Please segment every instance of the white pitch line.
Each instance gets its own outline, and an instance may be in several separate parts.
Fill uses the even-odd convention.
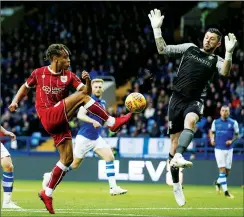
[[[128,214],[121,213],[121,214],[98,212],[86,212],[72,211],[72,212],[67,210],[67,212],[63,211],[59,211],[55,213],[58,214],[68,214],[66,213],[73,214],[78,214],[93,215],[97,215],[104,216],[102,215],[109,216],[130,216],[147,217],[151,217],[149,216],[156,217],[164,217],[162,216],[151,215],[136,214],[132,214],[126,213]],[[48,211],[46,210],[32,210],[30,211],[29,209],[27,210],[3,210],[1,211],[14,212],[26,212],[28,211],[33,213],[48,213]],[[56,209],[55,211],[57,211]]]
[[[54,209],[57,211],[96,211],[117,211],[136,210],[243,210],[243,208],[236,207],[230,208],[232,207],[223,207],[225,208],[218,207],[214,207],[206,208],[208,207],[200,208],[199,207],[195,208],[191,207],[187,208],[170,208],[164,207],[166,208],[84,208],[76,209],[78,208],[72,209]],[[17,210],[9,209],[4,209],[1,211],[16,212],[29,212],[27,211],[36,212],[46,212],[46,210],[44,209],[15,209]]]
[[[150,215],[136,214],[128,214],[130,213],[125,214],[121,214],[115,213],[117,214],[113,213],[100,213],[102,212],[94,213],[88,213],[84,212],[81,214],[92,215],[99,215],[114,216],[131,216],[146,217],[165,217],[163,216],[159,216],[148,214]]]

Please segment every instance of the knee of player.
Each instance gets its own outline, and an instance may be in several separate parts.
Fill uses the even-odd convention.
[[[84,102],[89,101],[90,98],[87,92],[87,89],[84,85],[79,91],[74,94],[76,94],[76,98],[80,101]]]
[[[91,97],[88,95],[86,91],[80,91],[80,96],[79,94],[80,98],[80,102],[81,101],[84,103],[86,103],[90,101]]]
[[[193,128],[193,129],[195,128],[195,124],[196,124],[199,118],[198,115],[192,112],[188,113],[185,117],[185,128]]]
[[[81,95],[88,95],[88,91],[86,86],[84,85],[79,91]]]
[[[3,171],[8,172],[12,172],[14,169],[14,167],[12,163],[10,162],[8,162],[4,164],[3,167]]]

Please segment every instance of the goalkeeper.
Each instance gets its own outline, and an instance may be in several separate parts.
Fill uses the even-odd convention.
[[[181,185],[179,181],[179,168],[192,167],[192,162],[185,160],[182,155],[186,150],[193,138],[196,125],[203,113],[204,105],[204,101],[206,94],[208,84],[211,80],[216,72],[223,76],[228,76],[232,65],[232,55],[237,43],[236,36],[230,32],[225,38],[225,57],[224,59],[214,54],[216,49],[221,46],[222,34],[218,29],[214,28],[207,29],[203,39],[203,46],[201,49],[192,43],[187,43],[176,45],[167,45],[162,36],[161,29],[164,17],[158,9],[153,9],[148,16],[152,26],[158,53],[163,55],[181,58],[181,62],[172,88],[173,92],[168,105],[168,133],[171,139],[171,147],[169,155],[170,166],[173,182],[173,190],[176,201],[180,207],[185,204],[185,199]]]

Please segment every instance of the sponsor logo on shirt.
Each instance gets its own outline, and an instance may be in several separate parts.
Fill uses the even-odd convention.
[[[58,94],[64,90],[64,88],[55,87],[43,86],[42,89],[46,94]]]
[[[188,57],[194,59],[199,62],[209,67],[213,66],[211,65],[213,64],[205,59],[203,59],[195,55],[191,54],[189,54]]]

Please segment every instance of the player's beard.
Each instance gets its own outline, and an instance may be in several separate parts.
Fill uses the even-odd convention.
[[[207,53],[212,53],[215,49],[215,47],[211,47],[211,46],[208,48],[203,47],[203,50]]]

